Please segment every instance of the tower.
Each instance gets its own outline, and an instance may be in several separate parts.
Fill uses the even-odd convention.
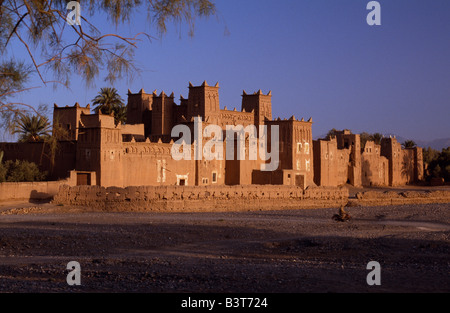
[[[349,149],[350,151],[348,169],[348,181],[351,185],[356,186],[362,186],[362,179],[361,175],[362,171],[361,150],[361,142],[360,135],[356,134],[352,134],[350,130],[345,130],[336,133],[336,137],[337,141],[338,149]]]
[[[263,94],[261,90],[252,94],[247,94],[244,89],[242,97],[242,110],[245,110],[246,112],[250,112],[254,111],[255,117],[255,124],[257,127],[264,124],[265,119],[272,120],[272,108],[271,99],[272,95],[271,91],[266,95]]]
[[[169,97],[163,91],[158,97],[155,92],[153,95],[152,121],[152,135],[170,135],[172,130],[173,124],[173,118],[174,96],[173,92]]]
[[[88,115],[82,115],[80,122],[80,132],[77,146],[76,169],[82,171],[96,172],[97,185],[104,186],[113,186],[122,187],[123,183],[123,168],[122,163],[123,155],[122,136],[120,126],[116,127],[113,115],[104,115],[99,112],[98,114]]]
[[[128,90],[127,116],[127,124],[140,124],[144,123],[143,115],[144,117],[144,112],[152,110],[153,98],[153,94],[148,94],[142,89],[136,94],[132,94],[130,90]]]
[[[189,95],[188,99],[187,120],[190,120],[194,117],[200,116],[203,120],[208,122],[217,124],[220,111],[219,94],[219,86],[218,82],[215,86],[209,86],[205,80],[202,85],[196,87],[189,83]]]
[[[54,103],[53,120],[53,134],[60,139],[65,140],[78,140],[79,129],[79,125],[80,119],[82,114],[89,115],[90,113],[90,107],[89,103],[86,107],[82,107],[77,103],[72,107],[67,106],[65,107],[59,107]],[[62,132],[59,130],[63,130],[68,133],[62,136]],[[60,129],[57,129],[58,126]]]

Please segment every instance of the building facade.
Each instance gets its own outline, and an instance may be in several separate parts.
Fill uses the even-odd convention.
[[[384,138],[380,146],[370,142],[361,148],[360,137],[347,131],[340,132],[333,139],[313,141],[312,120],[297,119],[293,116],[288,119],[272,118],[272,92],[265,94],[260,90],[251,94],[243,91],[241,110],[220,109],[219,84],[210,86],[205,82],[198,87],[189,82],[189,93],[187,98],[181,96],[177,105],[173,92],[168,96],[165,92],[148,94],[143,89],[135,94],[128,90],[127,125],[115,125],[113,115],[91,114],[90,106],[83,107],[79,105],[60,107],[55,104],[53,118],[55,134],[57,128],[67,130],[67,135],[59,141],[58,151],[50,162],[45,143],[1,143],[0,150],[4,150],[4,159],[27,159],[40,165],[43,170],[48,171],[50,179],[61,179],[76,174],[78,185],[95,184],[107,187],[187,185],[191,186],[214,185],[244,185],[259,184],[309,186],[335,186],[349,184],[356,186],[387,185],[391,186],[412,183],[423,178],[422,152],[420,148],[405,150],[392,138]],[[188,158],[177,160],[173,157],[173,150],[176,143],[180,142],[181,134],[172,134],[174,127],[184,125],[190,132],[190,137],[183,139],[183,151],[195,157],[196,147],[204,151],[213,143],[215,151],[222,154],[222,158]],[[269,172],[262,169],[269,164],[276,165]],[[277,159],[274,163],[274,147],[278,148]],[[229,132],[230,128],[239,129],[239,125],[243,131]],[[195,137],[196,133],[204,136],[202,141]],[[214,126],[216,130],[214,134],[207,131]],[[259,141],[253,141],[251,129]],[[219,137],[223,140],[218,143],[211,140]],[[264,137],[265,147],[260,146]],[[272,159],[266,159],[272,152]]]

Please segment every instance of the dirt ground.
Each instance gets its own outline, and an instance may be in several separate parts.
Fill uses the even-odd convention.
[[[438,204],[363,208],[351,207],[346,209],[353,219],[347,222],[337,222],[332,219],[337,209],[270,211],[231,213],[187,213],[183,214],[145,213],[79,213],[75,208],[54,206],[49,204],[2,203],[0,207],[0,251],[0,292],[7,293],[39,292],[65,292],[224,293],[398,292],[450,293],[450,204]],[[71,287],[66,284],[67,265],[72,260],[81,264],[81,287]],[[381,264],[381,286],[369,286],[365,279],[370,272],[366,267],[371,260]]]

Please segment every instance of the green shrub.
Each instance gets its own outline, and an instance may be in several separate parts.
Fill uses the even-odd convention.
[[[2,164],[0,164],[0,182],[30,182],[41,181],[45,180],[47,176],[47,172],[41,172],[36,164],[32,162],[18,160],[14,161],[9,160]]]

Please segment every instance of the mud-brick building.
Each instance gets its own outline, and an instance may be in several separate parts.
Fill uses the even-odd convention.
[[[68,135],[60,139],[58,149],[52,157],[48,147],[44,142],[26,143],[0,143],[0,150],[4,151],[4,160],[25,159],[36,163],[54,180],[75,176],[78,185],[92,185],[125,187],[130,186],[162,186],[181,185],[194,186],[217,185],[242,185],[259,184],[309,186],[337,186],[347,184],[358,186],[389,185],[393,186],[411,183],[422,179],[423,173],[422,149],[418,148],[404,150],[394,138],[384,138],[380,146],[370,141],[361,147],[360,136],[347,131],[339,132],[333,139],[313,141],[312,120],[297,119],[293,116],[288,119],[272,118],[272,93],[259,91],[252,93],[243,92],[241,110],[220,109],[219,84],[211,86],[204,82],[198,87],[189,82],[189,93],[187,98],[181,96],[177,104],[173,93],[146,93],[143,89],[134,94],[128,90],[127,125],[115,125],[113,116],[91,113],[90,105],[83,107],[78,104],[63,107],[55,104],[53,118],[54,130],[64,128]],[[271,164],[272,160],[264,160],[259,153],[255,159],[250,156],[250,147],[256,148],[250,138],[250,132],[244,132],[243,140],[236,134],[227,134],[227,128],[241,126],[250,128],[255,127],[258,139],[262,137],[260,126],[267,127],[267,147],[272,150],[272,144],[279,148],[277,162],[271,171],[263,171],[261,166]],[[203,133],[205,128],[214,125],[221,135],[224,157],[220,159],[194,158],[195,143],[194,138],[195,131]],[[172,137],[172,130],[179,125],[188,126],[191,136],[188,140],[191,159],[175,160],[171,151],[180,137]],[[245,147],[244,158],[239,159],[237,155],[239,146]],[[273,144],[271,131],[277,127],[279,135]],[[201,148],[205,149],[210,138],[203,138]],[[231,153],[231,146],[234,152],[234,158],[226,158],[227,151]],[[197,121],[201,121],[201,129],[197,129]],[[262,149],[259,141],[257,149]]]
[[[181,185],[197,186],[208,185],[248,185],[253,184],[296,185],[304,187],[313,183],[312,122],[293,118],[272,120],[272,93],[263,94],[261,90],[252,94],[243,93],[241,110],[220,109],[219,92],[219,85],[210,86],[205,82],[200,86],[195,86],[189,83],[189,94],[187,98],[181,97],[179,103],[175,103],[174,94],[167,95],[165,92],[148,94],[143,90],[136,94],[128,93],[128,120],[126,125],[115,125],[113,116],[98,114],[91,114],[91,106],[81,107],[80,105],[61,107],[55,104],[54,111],[54,125],[66,129],[68,134],[60,144],[58,152],[54,159],[54,166],[49,162],[42,152],[46,149],[44,143],[23,144],[19,143],[0,144],[0,149],[5,150],[5,159],[29,159],[40,165],[42,169],[48,171],[51,179],[65,178],[70,175],[76,175],[79,185],[94,184],[105,186],[158,186]],[[200,118],[202,127],[201,132],[209,125],[217,125],[222,131],[224,157],[229,143],[233,138],[235,155],[233,159],[193,160],[174,160],[171,149],[179,138],[172,138],[172,129],[178,125],[186,125],[194,135],[194,118]],[[239,137],[230,138],[226,132],[227,126],[240,126],[245,127],[255,125],[259,139],[259,126],[268,126],[268,146],[271,146],[271,130],[273,126],[278,126],[280,134],[279,147],[279,162],[273,171],[267,172],[261,170],[261,166],[270,162],[261,159],[259,153],[256,159],[250,158],[250,141],[246,132],[244,140],[245,154],[244,159],[238,160],[237,156]],[[202,143],[203,147],[211,138],[204,138]],[[190,154],[194,156],[194,144]]]
[[[418,147],[410,149],[403,149],[400,143],[394,138],[382,138],[380,146],[371,141],[367,141],[362,148],[360,135],[354,134],[347,130],[336,133],[336,137],[326,140],[321,139],[313,142],[314,148],[314,180],[317,185],[324,186],[336,186],[348,183],[354,186],[397,186],[415,183],[423,179],[423,160],[422,149]]]

